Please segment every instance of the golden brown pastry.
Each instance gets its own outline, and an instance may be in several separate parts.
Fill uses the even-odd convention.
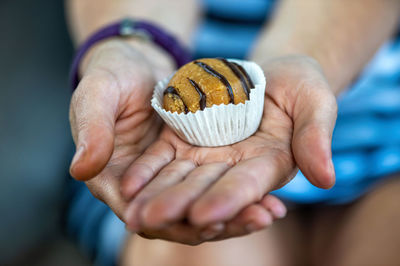
[[[193,61],[181,67],[171,79],[168,84],[164,92],[163,104],[163,108],[168,111],[182,113],[195,112],[214,105],[234,103],[234,104],[243,103],[249,99],[250,90],[254,85],[246,71],[238,64],[222,58],[206,58]]]

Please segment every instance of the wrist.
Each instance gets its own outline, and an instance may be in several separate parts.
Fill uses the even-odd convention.
[[[96,56],[106,50],[113,50],[113,49],[121,51],[129,50],[133,50],[136,52],[141,54],[151,68],[154,72],[171,73],[174,68],[174,62],[171,56],[161,49],[156,45],[150,41],[133,38],[114,37],[99,42],[93,45],[87,52],[84,56],[79,66],[79,72],[81,76],[85,73],[90,66],[91,62],[96,58]]]
[[[265,64],[273,60],[279,59],[285,59],[292,58],[296,61],[298,60],[302,60],[308,63],[313,66],[323,74],[327,81],[332,91],[335,95],[339,94],[341,90],[345,85],[338,79],[338,75],[341,71],[336,70],[333,66],[337,65],[331,63],[330,60],[329,55],[325,55],[318,52],[317,49],[308,49],[305,47],[287,47],[281,46],[280,48],[274,47],[260,47],[259,45],[251,56],[251,60],[256,62],[261,65]]]
[[[157,78],[165,76],[165,73],[169,73],[172,69],[170,62],[166,54],[170,55],[175,62],[175,66],[179,67],[190,61],[191,57],[189,52],[173,35],[156,25],[150,22],[139,20],[139,21],[128,18],[103,27],[88,38],[78,49],[71,66],[70,75],[70,80],[72,91],[76,88],[79,82],[81,74],[87,70],[95,60],[92,60],[98,52],[109,48],[113,49],[115,45],[119,48],[124,48],[120,51],[125,51],[126,58],[129,62],[129,55],[135,54],[142,57],[141,60],[144,60],[152,70],[155,70],[155,75]],[[143,37],[150,40],[147,44],[141,43],[135,37]],[[113,57],[108,59],[115,61]],[[133,63],[139,63],[135,59]]]

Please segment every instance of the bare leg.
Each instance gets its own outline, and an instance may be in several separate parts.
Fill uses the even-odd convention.
[[[400,210],[399,206],[400,202],[400,178],[398,177],[387,181],[376,188],[376,189],[353,204],[345,207],[329,207],[324,210],[316,212],[315,216],[313,232],[313,252],[314,264],[319,266],[323,265],[332,266],[361,266],[376,265],[393,266],[400,265]]]
[[[233,266],[239,265],[254,266],[289,266],[302,265],[297,262],[302,261],[301,255],[304,254],[298,247],[302,241],[297,214],[294,212],[284,219],[277,222],[270,228],[247,236],[228,240],[206,243],[195,247],[157,240],[150,240],[144,239],[136,235],[131,237],[128,241],[124,252],[122,258],[121,264],[125,266],[157,266],[161,265],[166,266]]]

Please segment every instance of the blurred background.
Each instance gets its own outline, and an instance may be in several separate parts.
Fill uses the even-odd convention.
[[[0,226],[0,265],[88,265],[88,261],[62,232],[61,219],[65,186],[69,163],[72,156],[73,148],[68,121],[68,107],[71,93],[66,80],[73,49],[66,28],[62,0],[40,0],[36,1],[24,0],[1,0],[0,5],[0,30],[1,34],[0,49],[0,206],[1,213]]]
[[[0,265],[90,265],[87,250],[83,250],[65,235],[63,223],[69,163],[73,153],[73,145],[68,122],[68,110],[71,93],[67,80],[73,49],[66,27],[63,0],[1,0],[0,5],[0,141]],[[280,197],[306,204],[317,202],[341,203],[351,201],[363,194],[380,177],[400,172],[400,32],[393,39],[382,47],[354,85],[351,91],[339,98],[339,118],[333,139],[334,162],[337,173],[337,185],[329,191],[314,188],[301,174],[277,193]],[[243,58],[248,52],[258,32],[263,21],[267,19],[274,5],[273,0],[203,0],[207,17],[200,23],[193,40],[195,57],[212,57],[217,56]],[[103,206],[96,210],[94,217],[99,214],[104,215],[106,211]],[[75,214],[84,212],[87,205],[81,205]],[[120,223],[113,228],[124,228]],[[75,224],[72,229],[76,229],[81,225]]]

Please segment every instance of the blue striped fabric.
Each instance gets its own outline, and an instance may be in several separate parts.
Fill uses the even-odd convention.
[[[202,0],[206,13],[206,17],[199,26],[194,37],[193,41],[195,57],[215,57],[238,58],[242,59],[246,57],[264,21],[267,20],[275,5],[275,1],[271,0],[214,0]]]
[[[269,0],[245,0],[247,1],[239,0],[203,0],[202,2],[209,17],[214,16],[222,19],[232,21],[247,22],[260,22],[264,20],[267,15],[272,11],[275,1]]]
[[[342,204],[358,198],[387,176],[400,171],[400,40],[385,43],[361,74],[359,79],[344,93],[338,99],[339,110],[338,119],[333,138],[333,158],[336,171],[337,183],[331,190],[322,190],[311,185],[300,172],[288,185],[274,193],[283,199],[299,203],[317,203]],[[267,19],[273,9],[275,1],[269,0],[203,0],[207,16],[198,28],[193,40],[196,57],[221,57],[245,58],[256,38],[262,22]],[[89,255],[98,266],[115,265],[126,232],[123,223],[102,203],[94,198],[83,183],[71,181],[70,205],[67,214],[67,231],[77,239],[81,249]]]

